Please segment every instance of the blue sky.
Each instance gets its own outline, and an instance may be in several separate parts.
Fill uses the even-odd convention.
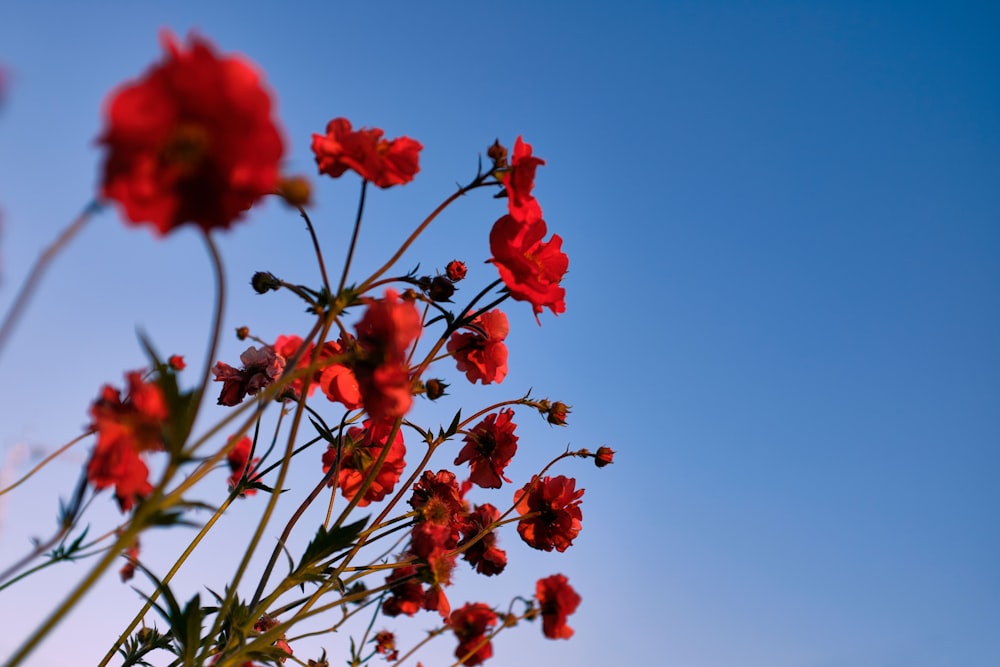
[[[513,559],[509,579],[474,591],[496,605],[550,572],[565,572],[583,597],[571,642],[546,642],[534,626],[498,638],[491,664],[730,666],[986,666],[1000,663],[1000,485],[1000,95],[1000,11],[994,3],[790,2],[478,3],[271,3],[43,2],[0,8],[0,62],[9,74],[7,102],[0,112],[1,307],[39,251],[92,197],[101,157],[94,144],[107,92],[159,59],[158,29],[197,30],[224,52],[242,52],[265,72],[289,139],[288,170],[314,174],[308,137],[336,115],[422,141],[421,173],[413,184],[372,196],[357,271],[378,266],[380,238],[398,237],[475,168],[475,159],[496,136],[509,144],[521,133],[549,163],[539,171],[535,193],[570,259],[565,314],[536,325],[526,304],[511,304],[511,373],[500,388],[457,394],[456,400],[517,395],[528,389],[574,405],[570,429],[556,430],[523,413],[522,448],[538,456],[521,474],[567,447],[614,446],[619,460],[600,472],[584,462],[561,469],[586,487],[583,533],[566,554],[536,554],[505,535]],[[0,363],[0,455],[54,448],[78,432],[99,386],[144,363],[135,330],[200,365],[211,298],[210,268],[195,233],[184,231],[164,241],[123,225],[109,208],[88,227],[49,274]],[[293,215],[271,202],[221,238],[232,294],[226,327],[247,324],[267,337],[304,324],[297,303],[252,295],[244,286],[253,270],[268,269],[297,281],[315,281],[307,238]],[[7,563],[53,524],[56,491],[68,494],[87,452],[84,447],[0,503],[0,563]],[[461,201],[407,257],[436,268],[462,253],[481,284],[491,279],[486,238],[498,204],[483,196]],[[101,655],[138,596],[111,579],[29,664],[56,665],[70,644],[84,665]],[[84,567],[67,566],[41,581],[7,591],[0,655],[7,655]],[[316,180],[315,219],[334,259],[345,241],[358,183]],[[223,554],[255,518],[249,500],[214,549]],[[177,550],[180,539],[168,534],[150,537],[150,553]],[[446,660],[454,648],[447,639],[423,664]],[[95,506],[95,525],[112,526],[115,512]],[[215,570],[183,581],[191,595]],[[242,346],[229,338],[222,355],[234,362]]]

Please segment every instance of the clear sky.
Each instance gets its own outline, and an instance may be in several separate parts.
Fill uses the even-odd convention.
[[[565,572],[583,597],[570,642],[545,641],[537,627],[522,627],[497,640],[491,664],[666,665],[673,667],[995,666],[1000,663],[1000,101],[1000,8],[993,2],[391,2],[113,2],[0,4],[0,64],[8,71],[6,104],[0,111],[1,308],[39,251],[93,196],[101,156],[94,143],[106,94],[159,59],[158,29],[197,30],[224,52],[241,52],[259,65],[276,96],[290,146],[288,170],[314,174],[308,138],[335,115],[423,142],[422,171],[412,185],[374,194],[358,271],[377,266],[380,239],[399,237],[475,169],[477,156],[496,137],[509,144],[521,133],[547,162],[534,191],[570,259],[565,314],[535,323],[526,304],[511,304],[510,375],[491,398],[534,392],[573,405],[570,429],[552,429],[524,411],[522,447],[543,462],[564,448],[610,445],[618,451],[616,465],[599,471],[584,460],[560,468],[586,488],[583,532],[566,554],[534,554],[509,533],[510,577],[475,593],[497,606],[551,572]],[[0,457],[9,476],[19,456],[51,450],[78,433],[99,386],[144,363],[135,330],[200,367],[211,303],[210,265],[195,234],[186,230],[164,241],[123,225],[109,208],[85,230],[50,273],[0,362]],[[221,238],[233,293],[226,327],[248,324],[266,338],[302,326],[299,303],[251,294],[245,283],[254,270],[267,269],[296,281],[316,281],[307,238],[294,215],[271,202]],[[138,596],[111,577],[30,661],[31,665],[93,664],[136,608]],[[57,494],[68,495],[86,455],[86,444],[14,494],[0,498],[0,564],[7,564],[54,525]],[[498,205],[483,196],[459,203],[408,257],[437,268],[460,252],[481,284],[493,278],[486,238]],[[0,655],[7,656],[86,565],[65,565],[44,578],[4,593]],[[315,218],[332,257],[345,244],[358,183],[315,180]],[[236,509],[236,527],[206,550],[226,556],[255,518],[252,498]],[[143,548],[169,556],[185,541],[165,532]],[[111,526],[116,514],[106,495],[95,506],[95,531]],[[423,664],[443,663],[455,646],[449,638]],[[230,337],[222,355],[234,363],[242,346]],[[214,571],[182,581],[188,596]],[[335,660],[345,637],[327,643]]]

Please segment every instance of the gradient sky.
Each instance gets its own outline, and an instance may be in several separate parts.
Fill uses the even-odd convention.
[[[158,29],[201,32],[223,52],[240,52],[258,64],[275,94],[290,146],[288,170],[314,174],[308,139],[336,115],[422,141],[421,173],[411,186],[373,193],[357,270],[373,269],[385,253],[378,241],[400,238],[458,182],[468,180],[488,143],[523,135],[546,162],[534,191],[570,259],[565,314],[535,324],[527,304],[509,304],[511,372],[499,389],[457,393],[451,405],[534,392],[573,405],[570,429],[553,429],[523,410],[521,476],[566,447],[613,446],[617,464],[599,471],[583,460],[559,468],[586,488],[583,533],[564,555],[531,552],[506,533],[512,571],[492,587],[461,576],[480,598],[498,606],[552,572],[565,572],[583,597],[570,642],[545,641],[534,625],[498,638],[491,664],[662,665],[673,667],[995,666],[1000,663],[1000,153],[1000,8],[994,2],[535,2],[202,3],[171,2],[4,3],[0,8],[0,58],[10,89],[0,113],[0,307],[5,309],[34,257],[93,196],[101,156],[94,143],[106,94],[159,59]],[[5,476],[79,432],[99,386],[144,363],[135,331],[147,331],[160,349],[202,364],[212,295],[210,267],[196,234],[185,230],[164,241],[123,225],[111,207],[98,216],[51,270],[0,362],[0,458]],[[225,327],[248,324],[266,338],[305,326],[298,302],[251,294],[245,282],[259,268],[302,282],[317,280],[302,225],[289,211],[269,202],[221,238],[232,294]],[[29,661],[29,665],[93,664],[137,607],[138,595],[111,576]],[[87,455],[85,444],[0,502],[0,566],[53,529],[58,494],[67,496]],[[499,205],[483,195],[459,202],[410,253],[408,266],[439,267],[460,254],[480,285],[492,279],[486,237]],[[3,593],[0,655],[6,657],[86,567],[77,563]],[[357,195],[357,179],[315,180],[317,223],[333,263],[340,261]],[[256,518],[252,498],[236,508],[233,526],[205,548],[212,560],[197,575],[177,581],[185,598],[207,583]],[[143,542],[150,559],[175,553],[187,539],[166,531]],[[107,493],[92,507],[95,533],[112,526],[117,514]],[[455,645],[447,638],[422,661],[444,665]],[[229,337],[221,356],[233,363],[243,346]],[[336,663],[347,637],[338,634],[326,643]],[[418,616],[413,632],[434,624]]]

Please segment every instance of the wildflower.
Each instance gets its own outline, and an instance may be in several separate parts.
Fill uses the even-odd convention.
[[[130,510],[137,499],[147,496],[153,490],[148,478],[148,468],[140,456],[142,452],[164,450],[163,431],[168,415],[166,403],[158,385],[144,380],[141,371],[127,373],[128,395],[123,401],[118,390],[108,385],[103,386],[100,397],[91,406],[91,428],[97,432],[97,442],[87,465],[87,478],[97,491],[114,485],[116,498],[123,513]]]
[[[405,447],[401,429],[396,428],[392,443],[388,443],[389,436],[393,429],[393,423],[364,420],[363,428],[352,427],[341,441],[339,458],[337,444],[331,444],[324,453],[322,459],[324,474],[339,463],[339,472],[327,485],[340,487],[344,497],[350,501],[356,496],[365,480],[371,473],[385,448],[389,446],[389,451],[383,463],[378,469],[372,482],[358,503],[358,507],[364,507],[372,502],[379,501],[392,492],[405,467]]]
[[[418,155],[423,145],[408,137],[401,137],[391,140],[384,139],[382,129],[361,129],[354,132],[348,119],[336,118],[328,123],[325,135],[313,134],[312,147],[320,173],[337,178],[350,168],[365,179],[380,187],[385,188],[410,182],[419,170]]]
[[[467,521],[463,530],[463,539],[459,544],[460,548],[468,544],[463,553],[463,558],[472,565],[478,573],[488,576],[499,574],[505,569],[507,562],[506,552],[496,546],[497,535],[495,530],[487,530],[490,525],[500,518],[499,509],[488,503],[476,507],[474,511],[468,514]],[[478,541],[471,542],[485,532]]]
[[[224,382],[218,401],[218,405],[234,406],[242,402],[246,395],[254,395],[280,377],[285,367],[285,358],[275,353],[273,348],[266,346],[259,349],[251,346],[239,356],[244,368],[238,370],[220,361],[212,369],[216,381]]]
[[[399,655],[398,651],[396,647],[394,633],[384,630],[377,633],[371,641],[376,644],[376,653],[384,656],[387,661],[394,661],[398,659]]]
[[[467,274],[467,268],[465,264],[458,260],[452,260],[446,267],[446,276],[453,282],[457,282],[463,280]]]
[[[512,481],[504,476],[503,472],[516,452],[518,437],[513,433],[517,425],[512,422],[513,410],[506,408],[495,414],[488,415],[467,434],[464,439],[465,444],[453,464],[458,465],[466,462],[470,463],[470,481],[484,488],[500,488],[503,481]]]
[[[565,311],[565,290],[559,285],[568,268],[568,256],[561,251],[562,238],[554,234],[548,242],[541,241],[548,229],[542,218],[529,223],[521,223],[509,214],[496,221],[490,235],[491,261],[497,268],[513,299],[531,302],[537,320],[544,307],[548,307],[556,315]]]
[[[595,463],[597,467],[604,467],[613,463],[613,459],[615,452],[607,446],[600,446],[595,454]]]
[[[369,307],[356,327],[357,339],[361,354],[354,364],[354,370],[365,409],[374,420],[386,420],[402,416],[408,411],[412,403],[412,388],[406,361],[409,347],[421,332],[420,316],[412,302],[400,300],[396,292],[388,289],[383,299],[369,299]]]
[[[464,372],[469,381],[475,383],[478,379],[482,384],[501,383],[507,373],[508,348],[504,342],[509,332],[509,324],[506,316],[499,308],[479,316],[467,327],[470,331],[453,333],[448,342],[447,349],[455,359],[458,370]]]
[[[542,620],[543,634],[550,639],[569,639],[574,633],[573,629],[566,625],[568,615],[574,613],[581,601],[580,597],[568,583],[567,578],[561,574],[557,574],[538,581],[536,585],[536,596],[539,603]]]
[[[531,482],[513,495],[517,511],[523,516],[518,523],[518,533],[529,546],[539,550],[564,552],[571,545],[581,528],[582,513],[579,507],[584,490],[575,490],[575,479],[559,475],[555,477],[543,477],[533,476]]]
[[[254,67],[240,56],[219,57],[207,41],[191,36],[187,50],[169,32],[160,33],[166,56],[140,79],[126,84],[114,91],[106,103],[105,128],[97,141],[107,148],[101,187],[103,196],[119,203],[129,224],[150,223],[161,236],[188,222],[207,230],[228,227],[259,198],[275,190],[284,146],[281,134],[272,116],[272,100]]]
[[[468,603],[450,615],[449,624],[460,642],[454,654],[459,660],[472,653],[463,664],[472,666],[481,664],[493,654],[491,643],[487,635],[489,629],[497,624],[498,618],[495,612],[487,605],[483,603]]]

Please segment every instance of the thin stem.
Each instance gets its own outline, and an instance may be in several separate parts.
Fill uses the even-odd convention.
[[[84,433],[71,440],[47,456],[20,479],[4,489],[0,489],[0,497],[16,488],[26,481],[46,465],[74,445],[95,432],[92,428]]]
[[[314,227],[308,215],[303,207],[299,205],[298,209],[307,226],[314,248],[324,287],[328,295],[330,291],[330,286],[323,256]]]
[[[368,180],[362,180],[362,185],[358,208],[351,241],[337,292],[338,296],[342,292],[346,283],[358,237],[365,203]]]
[[[39,256],[21,287],[12,305],[0,325],[0,351],[1,351],[38,285],[45,271],[59,253],[83,227],[90,218],[100,210],[101,206],[96,200],[87,205],[82,212]]]

